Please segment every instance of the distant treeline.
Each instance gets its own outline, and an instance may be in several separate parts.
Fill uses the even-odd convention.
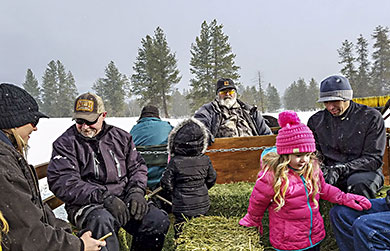
[[[248,104],[255,105],[263,112],[276,112],[282,109],[292,109],[298,111],[316,110],[320,107],[316,102],[319,91],[319,83],[312,78],[307,84],[303,78],[292,82],[284,92],[282,97],[272,83],[264,84],[259,69],[256,86],[247,86],[239,82],[240,76],[238,72],[240,67],[235,64],[235,55],[229,42],[229,38],[223,31],[223,25],[214,20],[209,23],[205,21],[201,24],[200,34],[196,37],[190,48],[191,58],[189,68],[192,75],[188,89],[179,90],[174,86],[181,81],[180,72],[177,67],[176,53],[172,52],[162,29],[158,26],[152,35],[147,35],[141,41],[137,57],[132,67],[133,73],[130,77],[120,72],[113,61],[109,62],[104,72],[104,77],[97,78],[92,87],[93,91],[103,98],[109,116],[138,116],[143,105],[148,104],[153,104],[159,107],[163,117],[180,117],[191,116],[202,104],[212,101],[215,97],[215,84],[219,78],[224,77],[233,79],[239,87],[239,98]],[[340,59],[338,63],[342,66],[341,73],[349,79],[354,90],[354,97],[375,96],[388,94],[390,90],[390,50],[389,27],[377,26],[372,35],[372,54],[369,58],[368,40],[360,34],[355,45],[346,39],[337,51]],[[48,65],[45,71],[40,84],[31,69],[28,68],[23,86],[38,102],[42,110],[51,117],[67,117],[72,116],[74,101],[79,94],[75,80],[71,71],[67,71],[60,60],[52,60]]]

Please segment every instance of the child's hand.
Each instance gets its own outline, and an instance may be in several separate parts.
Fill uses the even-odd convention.
[[[343,199],[343,205],[344,205],[359,211],[371,209],[371,203],[368,199],[363,196],[358,195],[354,194],[346,193]]]
[[[261,223],[261,219],[257,220],[256,221],[252,219],[252,217],[248,214],[246,214],[239,222],[240,225],[248,227],[257,227],[261,235],[263,234],[263,228]]]

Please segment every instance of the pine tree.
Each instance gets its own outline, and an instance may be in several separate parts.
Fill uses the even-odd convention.
[[[317,103],[317,101],[319,97],[319,87],[318,83],[313,79],[315,78],[311,78],[306,94],[307,96],[307,102],[308,102],[307,106],[308,110],[316,110],[321,107],[321,104]]]
[[[49,62],[48,66],[45,71],[43,78],[42,87],[42,109],[44,113],[51,117],[56,117],[56,114],[57,108],[56,104],[58,100],[58,95],[57,72],[57,66],[56,62],[53,60]]]
[[[60,61],[57,61],[58,86],[58,91],[57,112],[57,117],[72,117],[74,110],[74,104],[76,97],[77,99],[78,93],[77,88],[75,84],[75,80],[71,72],[66,73],[65,67],[63,65]]]
[[[77,95],[77,89],[73,75],[70,71],[66,75],[66,71],[64,65],[58,60],[56,61],[52,60],[48,65],[46,69],[43,77],[42,92],[42,109],[48,116],[55,117],[68,117],[72,115],[73,111],[73,105]]]
[[[131,76],[132,90],[133,94],[140,96],[143,104],[150,103],[154,104],[162,108],[165,117],[168,117],[168,104],[170,96],[172,92],[172,86],[180,82],[181,77],[177,68],[177,62],[175,53],[172,53],[168,45],[165,34],[161,28],[157,27],[152,38],[148,35],[141,41],[142,48],[138,48],[138,55],[134,64],[133,69],[135,73]]]
[[[211,31],[209,25],[204,21],[201,26],[200,36],[195,38],[195,43],[191,43],[191,49],[190,72],[195,76],[190,80],[190,84],[193,88],[189,93],[188,98],[192,100],[192,105],[194,111],[203,104],[208,102],[215,97],[215,84],[217,80],[213,75],[213,66],[211,63],[212,54],[211,49]]]
[[[356,50],[357,54],[356,61],[358,64],[357,75],[355,80],[353,92],[354,92],[354,97],[362,97],[366,96],[367,92],[367,89],[370,89],[370,82],[369,69],[370,63],[368,59],[368,43],[366,39],[360,34],[359,38],[357,39]]]
[[[229,78],[238,83],[239,76],[238,71],[239,67],[235,65],[234,60],[236,55],[232,53],[232,49],[228,41],[229,37],[223,33],[223,25],[218,25],[215,19],[208,25],[205,20],[201,26],[200,36],[196,38],[195,43],[191,45],[191,55],[192,55],[190,63],[191,67],[190,70],[194,77],[190,81],[190,85],[192,89],[188,97],[193,101],[191,105],[193,111],[197,109],[203,104],[212,100],[216,96],[215,87],[216,83],[219,78]]]
[[[268,108],[267,111],[270,112],[277,112],[281,107],[281,101],[280,96],[276,88],[270,83],[269,83],[267,88],[266,91],[266,98],[268,106],[266,107]]]
[[[299,96],[296,97],[299,111],[305,111],[309,110],[311,100],[308,96],[308,88],[306,83],[304,79],[303,78],[299,78],[297,82],[297,90],[296,90],[299,95]]]
[[[183,90],[183,94],[177,89],[173,92],[169,107],[170,107],[169,111],[172,116],[176,118],[190,117],[191,113],[190,107],[189,105],[190,103],[186,97],[186,95],[189,93],[185,90]]]
[[[343,65],[343,68],[341,69],[341,73],[349,80],[353,89],[354,89],[354,85],[356,76],[356,70],[354,64],[356,59],[355,58],[353,54],[353,50],[354,46],[352,42],[345,40],[342,44],[341,48],[337,50],[340,58],[341,59],[338,63]]]
[[[27,69],[26,78],[25,76],[25,81],[23,84],[23,88],[35,99],[39,106],[40,107],[42,106],[41,97],[41,89],[40,89],[38,81],[33,73],[31,69]]]
[[[92,88],[96,93],[96,94],[102,98],[105,106],[105,108],[109,115],[113,117],[119,117],[125,115],[125,95],[126,97],[125,88],[128,83],[128,79],[124,74],[120,73],[114,62],[112,60],[105,69],[105,78],[99,78],[94,84]]]
[[[300,104],[299,99],[301,99],[301,94],[296,81],[294,81],[285,91],[284,95],[283,96],[283,100],[284,108],[289,110],[293,110],[297,111],[300,110]]]
[[[390,91],[390,42],[388,34],[390,29],[387,27],[377,26],[371,38],[375,39],[375,42],[373,46],[374,50],[372,57],[374,61],[371,73],[371,87],[373,95],[383,95]]]
[[[61,117],[70,117],[73,115],[74,109],[74,104],[76,99],[78,95],[78,91],[76,86],[75,81],[73,74],[69,71],[68,72],[63,80],[59,82],[59,87],[61,98],[60,98],[58,103],[59,109],[60,114],[58,115]],[[64,71],[65,73],[65,68]]]

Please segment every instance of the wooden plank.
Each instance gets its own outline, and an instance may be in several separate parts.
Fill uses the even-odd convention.
[[[46,163],[39,164],[35,166],[34,167],[37,174],[39,180],[40,179],[45,178],[47,174],[47,170],[49,162],[44,162]]]
[[[242,181],[248,181],[253,182],[256,180],[260,167],[260,157],[262,150],[257,150],[255,151],[217,152],[206,153],[211,159],[213,166],[217,173],[217,184]],[[266,147],[273,146],[276,141],[276,135],[269,135],[265,136],[240,137],[230,138],[217,138],[213,144],[207,150],[216,149],[226,149],[250,147]]]
[[[58,198],[53,195],[51,195],[51,196],[43,200],[43,202],[48,204],[51,209],[54,209],[62,205],[63,204],[65,203]]]
[[[217,182],[218,184],[242,181],[247,181],[252,182],[256,181],[258,173],[260,169],[260,157],[262,150],[258,150],[256,151],[247,151],[223,152],[206,153],[210,158],[214,168],[217,172]],[[235,138],[217,138],[213,144],[207,150],[216,149],[227,149],[248,147],[275,146],[276,139],[276,135],[269,135],[267,136],[239,137]],[[390,128],[387,128],[387,136],[385,153],[383,159],[384,163],[383,168],[383,173],[385,177],[385,185],[390,185],[390,157],[389,153],[390,147]]]

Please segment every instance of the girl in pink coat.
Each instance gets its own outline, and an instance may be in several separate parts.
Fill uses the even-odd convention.
[[[277,250],[306,250],[315,251],[320,250],[319,243],[325,238],[325,232],[323,220],[319,211],[319,198],[335,203],[347,206],[359,211],[368,209],[372,206],[366,197],[353,194],[346,194],[337,188],[326,183],[325,182],[317,160],[315,156],[315,142],[313,134],[307,126],[301,123],[295,111],[286,111],[279,114],[279,124],[281,128],[276,139],[276,150],[270,151],[262,158],[262,167],[250,198],[247,215],[240,220],[239,224],[248,227],[258,227],[262,235],[262,226],[261,221],[264,213],[268,208],[269,216],[270,244]]]

